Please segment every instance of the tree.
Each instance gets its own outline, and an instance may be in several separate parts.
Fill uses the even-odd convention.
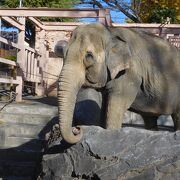
[[[147,22],[152,23],[165,23],[167,20],[168,22],[168,17],[169,19],[169,21],[172,23],[177,23],[178,21],[177,17],[177,13],[175,9],[174,8],[164,7],[158,6],[154,8],[148,17]]]
[[[22,0],[23,6],[24,7],[44,7],[61,8],[70,8],[72,7],[80,1],[77,0]],[[19,0],[2,0],[5,1],[1,4],[8,7],[14,8],[19,6]]]
[[[3,6],[3,5],[5,1],[6,0],[1,0],[0,3],[0,7]]]
[[[155,23],[164,23],[169,16],[171,23],[176,23],[180,22],[180,1],[178,0],[156,0],[133,0],[132,3],[133,9],[137,12],[139,17],[142,22]]]

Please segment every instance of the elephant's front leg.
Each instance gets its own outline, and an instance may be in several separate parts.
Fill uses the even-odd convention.
[[[127,106],[123,103],[121,102],[124,102],[123,98],[120,98],[118,95],[117,97],[114,93],[114,95],[110,95],[108,99],[107,115],[106,124],[106,129],[112,129],[121,128],[123,120],[124,114],[128,108],[128,106]]]
[[[121,128],[123,120],[124,114],[131,105],[135,99],[139,88],[140,82],[133,79],[131,79],[125,76],[124,78],[113,80],[113,81],[108,83],[107,87],[108,91],[107,113],[106,124],[106,128],[109,129],[114,129]]]

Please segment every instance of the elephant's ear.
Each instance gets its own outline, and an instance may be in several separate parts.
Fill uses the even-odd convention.
[[[111,77],[111,79],[113,79],[117,76],[119,72],[129,68],[130,67],[130,63],[131,55],[130,50],[127,43],[124,39],[122,39],[118,36],[117,35],[113,35],[112,40],[108,49],[109,49],[108,53],[107,63],[106,61]]]

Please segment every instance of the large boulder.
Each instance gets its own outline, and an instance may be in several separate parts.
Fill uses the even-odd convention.
[[[51,147],[43,157],[42,162],[42,174],[41,178],[44,180],[57,179],[65,180],[76,179],[99,179],[103,180],[126,179],[150,180],[155,179],[179,179],[180,175],[180,131],[175,132],[163,131],[150,131],[142,129],[127,127],[116,130],[107,130],[94,126],[89,127],[83,127],[84,133],[82,141],[76,144],[71,146],[59,139],[52,144]]]

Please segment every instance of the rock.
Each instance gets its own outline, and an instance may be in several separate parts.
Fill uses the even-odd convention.
[[[96,91],[96,90],[88,88],[82,88],[79,92],[77,98],[77,100],[74,113],[74,120],[76,125],[94,125],[99,126],[97,125],[102,125],[101,118],[101,113],[103,113],[101,109],[102,105],[102,98],[101,93]]]
[[[140,127],[144,127],[144,122],[142,118],[139,114],[133,112],[127,111],[126,113],[125,111],[123,123],[127,125],[139,125]],[[160,128],[167,128],[165,127],[173,129],[174,125],[173,121],[170,115],[169,116],[167,115],[162,115],[160,116],[159,117],[157,123]],[[164,127],[161,127],[162,126]]]
[[[84,135],[82,141],[74,145],[70,146],[60,139],[56,141],[43,157],[42,162],[42,174],[41,179],[47,180],[52,179],[60,179],[64,180],[73,179],[98,179],[102,180],[127,179],[147,180],[156,179],[179,179],[180,175],[180,131],[175,132],[161,131],[151,131],[129,127],[122,128],[117,130],[106,130],[96,126],[87,127],[83,126]]]

